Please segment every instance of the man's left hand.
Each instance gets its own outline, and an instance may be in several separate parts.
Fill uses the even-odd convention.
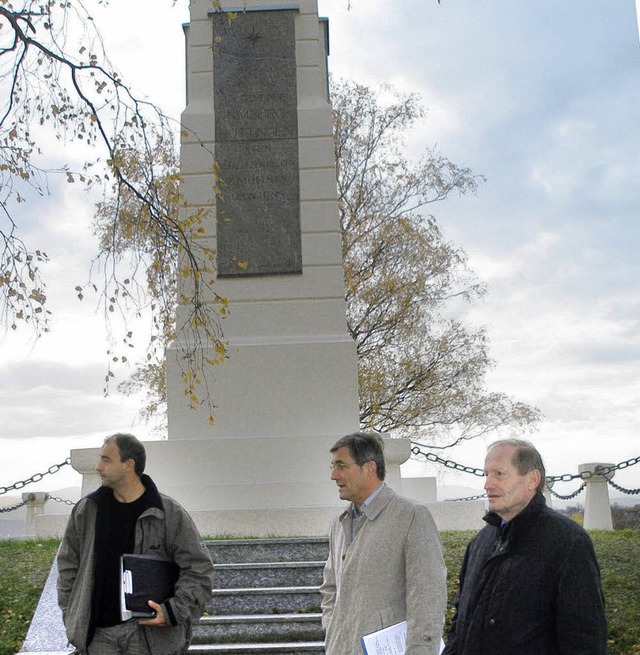
[[[155,617],[151,619],[147,619],[139,621],[139,625],[162,628],[166,626],[166,618],[162,606],[153,601],[149,600],[148,604],[151,608],[155,610]]]

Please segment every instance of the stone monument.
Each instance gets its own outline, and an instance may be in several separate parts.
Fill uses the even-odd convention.
[[[207,411],[193,411],[185,404],[179,358],[180,342],[168,352],[168,442],[149,445],[149,467],[166,492],[179,498],[194,514],[206,533],[262,534],[325,534],[332,516],[342,504],[329,477],[329,447],[341,436],[359,428],[356,347],[347,331],[332,125],[327,79],[328,35],[326,21],[319,20],[316,0],[301,0],[286,4],[272,0],[249,0],[241,6],[223,6],[234,15],[212,11],[208,0],[191,2],[190,23],[185,27],[187,47],[187,105],[182,117],[184,129],[181,154],[182,192],[189,211],[207,214],[202,239],[217,250],[217,293],[229,300],[230,315],[222,323],[230,357],[214,369],[209,385],[216,407],[214,426],[207,422]],[[409,457],[409,444],[400,440],[387,448],[393,477],[399,482],[399,462]],[[212,162],[212,153],[224,184],[224,201],[215,198]],[[178,324],[188,310],[178,308]]]
[[[359,421],[356,347],[347,330],[332,121],[327,79],[328,31],[326,22],[318,17],[316,0],[298,0],[284,5],[276,0],[248,0],[241,6],[224,5],[225,13],[212,10],[210,0],[191,0],[189,25],[185,26],[187,61],[187,104],[182,116],[181,173],[185,212],[204,214],[201,242],[217,251],[216,293],[228,299],[230,314],[222,323],[230,357],[214,369],[208,386],[216,406],[215,423],[210,426],[207,410],[193,411],[185,402],[180,349],[191,344],[178,342],[167,351],[168,440],[146,442],[148,470],[162,491],[178,499],[190,511],[203,535],[269,536],[325,535],[332,519],[344,504],[329,476],[330,446],[340,437],[358,429]],[[388,481],[400,491],[400,464],[410,456],[410,440],[389,439],[386,448]],[[83,495],[101,483],[94,470],[98,449],[72,450],[72,465],[83,474]],[[218,174],[224,183],[224,203],[213,193]],[[188,319],[189,307],[178,306],[178,327]]]
[[[318,18],[315,0],[304,0],[288,5],[266,0],[249,2],[229,20],[226,14],[210,11],[210,1],[200,0],[191,4],[191,23],[186,27],[188,100],[182,119],[184,125],[181,162],[182,190],[190,211],[207,214],[203,239],[216,249],[218,274],[215,291],[229,300],[230,314],[223,322],[224,335],[229,341],[229,360],[215,369],[213,396],[217,408],[213,430],[207,422],[207,412],[193,412],[183,401],[183,385],[177,360],[179,344],[168,354],[169,439],[284,437],[311,437],[340,434],[358,427],[357,372],[355,346],[347,332],[331,115],[327,94],[325,23]],[[215,202],[212,157],[206,153],[212,153],[224,184],[224,202]],[[178,309],[178,324],[182,321],[187,308]]]

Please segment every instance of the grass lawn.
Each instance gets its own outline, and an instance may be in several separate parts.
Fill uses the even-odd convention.
[[[0,655],[10,655],[19,651],[24,639],[59,545],[59,539],[47,539],[49,540],[0,541]]]
[[[609,655],[629,655],[640,654],[640,531],[624,530],[611,533],[602,531],[591,533],[601,569],[607,612],[609,632]]]
[[[609,655],[640,655],[640,531],[623,530],[611,532],[597,531],[591,533],[601,568],[609,623]],[[12,655],[20,650],[59,543],[56,539],[42,540],[8,541],[0,542],[0,655]],[[457,576],[465,548],[474,532],[446,532],[442,534],[449,577],[449,600],[451,604],[455,590]],[[451,608],[447,615],[450,620]]]
[[[607,610],[609,633],[608,655],[640,655],[640,531],[631,530],[610,531],[590,531],[600,566]],[[466,546],[474,532],[446,532],[442,535],[448,572],[449,607],[447,614],[447,623],[453,614],[452,602],[457,586],[457,577]]]

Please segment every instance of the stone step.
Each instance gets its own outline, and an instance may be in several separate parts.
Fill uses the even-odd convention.
[[[218,589],[257,587],[319,586],[322,582],[324,561],[312,562],[295,562],[289,561],[264,563],[259,562],[218,564],[214,565],[215,570],[214,587]]]
[[[320,610],[320,596],[318,586],[305,586],[303,587],[243,588],[227,589],[214,589],[206,608],[206,613],[210,615],[253,614],[280,614],[316,612]]]
[[[213,540],[205,542],[213,560],[214,564],[251,562],[326,561],[328,554],[328,537],[310,537],[306,538],[243,539]]]
[[[324,633],[321,623],[319,587],[322,581],[322,572],[328,553],[328,538],[307,538],[247,539],[217,540],[206,542],[215,567],[214,588],[204,616],[194,626],[193,640],[189,650],[190,655],[324,655]]]
[[[315,613],[299,614],[267,614],[247,615],[203,616],[194,627],[192,644],[256,643],[289,642],[299,641],[303,642],[320,641],[324,640],[324,632],[321,623],[321,613]]]
[[[283,642],[279,643],[245,644],[225,644],[205,645],[193,644],[189,647],[188,652],[193,655],[324,655],[324,642],[312,641],[314,642],[301,642],[297,643]]]

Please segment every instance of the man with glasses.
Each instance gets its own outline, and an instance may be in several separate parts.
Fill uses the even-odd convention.
[[[340,498],[350,504],[333,522],[330,532],[330,553],[324,569],[324,578],[322,586],[322,620],[326,633],[325,647],[326,655],[362,655],[361,637],[406,620],[406,655],[438,655],[446,605],[446,570],[444,565],[440,538],[434,522],[426,506],[401,496],[385,483],[385,465],[382,439],[378,434],[361,432],[342,437],[331,449],[331,479],[336,482]]]

